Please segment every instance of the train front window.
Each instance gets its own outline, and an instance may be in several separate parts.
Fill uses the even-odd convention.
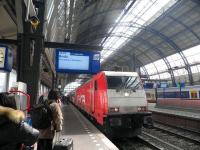
[[[119,90],[124,89],[128,89],[135,90],[141,88],[140,79],[138,77],[132,76],[107,76],[107,81],[108,89],[115,89]]]

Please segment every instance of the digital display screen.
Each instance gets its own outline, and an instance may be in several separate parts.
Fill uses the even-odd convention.
[[[93,51],[77,50],[60,49],[56,49],[56,64],[55,62],[56,71],[60,73],[76,73],[80,74],[81,73],[92,74],[96,73],[100,71],[100,52]]]
[[[59,59],[58,60],[58,68],[61,69],[78,70],[88,70],[89,68],[89,56],[84,56],[83,54],[79,53],[68,52],[60,51],[58,55]]]

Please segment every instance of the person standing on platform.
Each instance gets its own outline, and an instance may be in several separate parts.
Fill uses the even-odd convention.
[[[17,110],[16,102],[14,96],[7,93],[0,93],[0,150],[21,150],[23,144],[27,146],[31,146],[36,142],[39,135],[39,131],[33,128],[22,120],[26,119],[25,118],[23,111]]]
[[[54,135],[55,137],[55,132],[60,132],[62,130],[63,118],[63,117],[60,105],[59,104],[59,100],[60,98],[58,92],[51,90],[48,95],[48,102],[51,110],[52,116],[52,121],[51,126],[45,129],[40,130],[40,133],[38,143],[37,150],[52,150],[53,141]]]

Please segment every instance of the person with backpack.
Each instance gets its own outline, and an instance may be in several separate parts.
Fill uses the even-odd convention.
[[[63,118],[62,112],[59,103],[58,105],[59,99],[59,95],[57,91],[51,90],[48,95],[48,99],[43,103],[45,103],[45,107],[47,108],[46,112],[48,112],[49,116],[50,119],[51,117],[51,122],[49,126],[47,128],[43,129],[39,129],[40,133],[38,143],[37,150],[52,150],[53,139],[55,135],[55,132],[60,132],[62,130]]]

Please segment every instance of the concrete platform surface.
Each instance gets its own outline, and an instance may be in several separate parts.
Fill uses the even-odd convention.
[[[196,112],[192,112],[185,110],[181,110],[169,109],[165,108],[153,107],[149,107],[148,109],[153,112],[163,113],[165,114],[174,115],[186,118],[194,119],[196,120],[200,120],[200,113]]]
[[[72,105],[66,105],[68,106],[63,106],[62,109],[64,117],[64,123],[63,127],[62,136],[71,137],[73,140],[74,146],[74,150],[118,150],[118,148],[106,137],[89,121]]]

